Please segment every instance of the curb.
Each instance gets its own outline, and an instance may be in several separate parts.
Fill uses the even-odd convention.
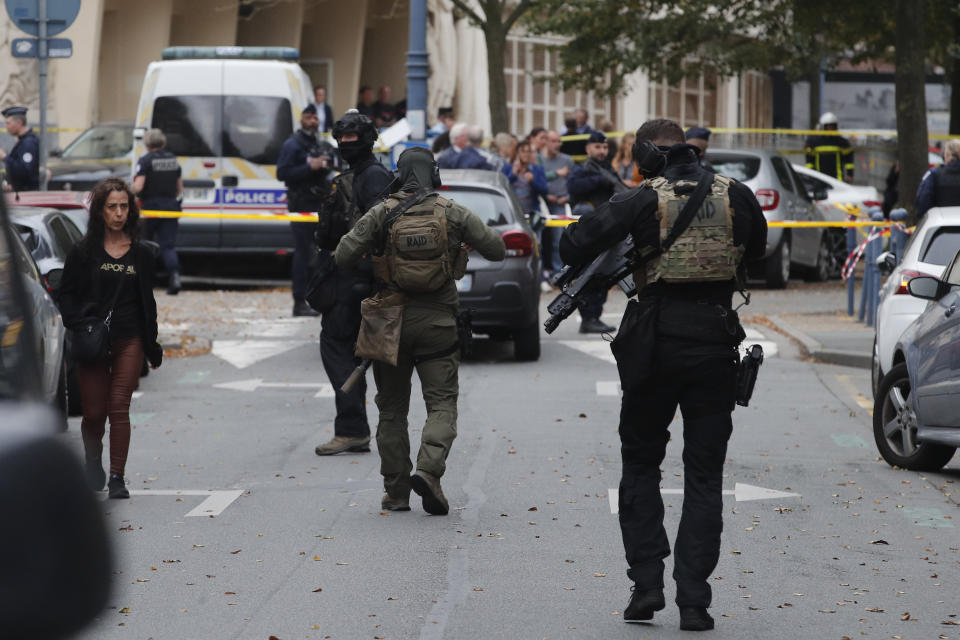
[[[858,352],[825,348],[821,343],[790,323],[775,315],[768,315],[769,321],[784,333],[799,343],[808,356],[819,362],[857,368],[870,369],[872,365],[872,355]]]

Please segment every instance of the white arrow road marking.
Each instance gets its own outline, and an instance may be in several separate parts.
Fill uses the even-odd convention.
[[[722,495],[734,495],[736,502],[768,499],[775,500],[794,497],[800,497],[800,494],[784,492],[736,482],[734,490],[723,490]],[[612,515],[618,513],[619,488],[610,488],[608,492],[608,499]],[[683,489],[672,489],[660,488],[661,495],[680,495],[684,493]]]
[[[325,397],[334,397],[335,395],[332,384],[328,383],[298,383],[286,382],[272,383],[266,382],[258,378],[217,384],[213,385],[216,388],[226,389],[245,392],[251,392],[255,391],[259,388],[282,388],[305,389],[319,389],[314,397],[318,398]]]
[[[281,354],[307,343],[303,341],[280,340],[214,340],[212,348],[212,354],[226,361],[239,369],[245,368],[255,363]]]
[[[216,516],[220,514],[236,499],[243,494],[244,490],[164,490],[144,489],[142,490],[130,490],[131,496],[207,496],[203,502],[186,514],[186,517]]]
[[[137,399],[141,397],[142,397],[144,392],[140,391],[134,391],[132,394],[132,399]]]
[[[611,352],[609,344],[606,340],[598,339],[592,340],[561,340],[559,343],[605,361],[615,364],[616,362]]]
[[[613,396],[620,397],[620,381],[596,381],[596,393],[600,396]]]

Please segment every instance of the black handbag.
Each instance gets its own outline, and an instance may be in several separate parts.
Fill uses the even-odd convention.
[[[92,316],[82,319],[72,330],[73,334],[71,346],[72,356],[79,362],[93,364],[106,360],[109,354],[109,329],[113,311],[123,285],[123,275],[121,274],[120,282],[117,286],[105,317]],[[127,264],[126,258],[123,263],[124,268]]]

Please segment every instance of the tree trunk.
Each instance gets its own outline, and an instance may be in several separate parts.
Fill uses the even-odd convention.
[[[896,0],[896,20],[895,83],[897,116],[898,154],[900,167],[899,186],[899,204],[908,210],[910,224],[916,223],[915,195],[920,182],[928,167],[927,152],[928,141],[925,93],[925,40],[924,27],[927,5],[926,0]]]
[[[960,134],[960,58],[954,57],[952,61],[952,67],[950,79],[951,83],[950,115],[949,132],[952,135]],[[960,37],[960,16],[954,17],[953,30],[954,35],[953,40],[955,43]]]
[[[489,15],[484,28],[486,40],[488,69],[489,104],[491,119],[491,136],[501,132],[510,132],[506,92],[506,83],[504,73],[504,59],[506,43],[506,33],[498,15],[494,22]]]
[[[807,74],[807,79],[810,85],[809,98],[809,123],[810,129],[816,129],[821,115],[820,110],[821,91],[820,76],[821,72],[819,62],[815,65],[811,66]]]

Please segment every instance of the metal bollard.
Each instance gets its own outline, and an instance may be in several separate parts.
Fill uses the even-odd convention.
[[[855,276],[852,272],[847,281],[847,310],[848,316],[854,316],[855,290]],[[846,247],[847,257],[851,254],[856,247],[856,230],[853,226],[846,230]],[[854,216],[849,216],[848,221],[856,220]]]

